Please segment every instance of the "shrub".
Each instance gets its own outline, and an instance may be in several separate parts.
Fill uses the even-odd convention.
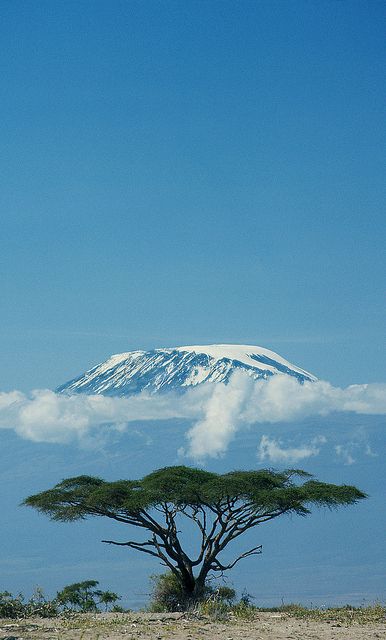
[[[228,607],[234,602],[236,593],[233,588],[226,586],[213,586],[207,583],[199,596],[187,597],[181,586],[179,581],[171,571],[164,574],[151,576],[152,585],[151,600],[149,607],[150,611],[155,612],[166,612],[185,611],[200,605],[208,609],[213,610],[217,608]]]
[[[91,580],[65,586],[57,595],[54,599],[50,600],[45,597],[44,593],[40,587],[36,588],[31,598],[26,601],[22,593],[15,596],[11,593],[7,591],[0,593],[0,618],[9,618],[13,619],[35,617],[47,618],[54,617],[64,612],[75,611],[83,613],[86,612],[99,612],[99,605],[103,605],[106,611],[112,605],[115,611],[121,611],[121,609],[114,604],[121,598],[116,594],[109,591],[102,591],[96,588],[99,583],[96,581]]]
[[[30,600],[25,601],[23,595],[19,593],[16,597],[7,591],[0,593],[0,617],[16,619],[36,616],[46,618],[53,617],[58,614],[58,606],[55,600],[47,600],[43,592],[40,588],[37,588]]]
[[[59,605],[65,609],[72,609],[83,613],[88,612],[95,612],[99,611],[99,605],[103,604],[107,612],[109,606],[114,604],[121,598],[116,593],[108,591],[102,591],[97,588],[99,582],[95,580],[88,580],[65,586],[62,590],[57,593],[56,599]]]
[[[25,617],[38,616],[36,617],[47,618],[55,617],[59,612],[59,608],[56,599],[48,600],[45,596],[43,590],[39,587],[37,587],[29,601],[25,605],[25,612],[24,610]]]
[[[17,596],[13,596],[9,591],[5,591],[0,593],[0,617],[5,618],[15,618],[22,617],[24,610],[25,606],[24,602],[24,598],[21,593]]]
[[[152,583],[151,598],[149,610],[153,612],[172,612],[187,609],[189,604],[180,584],[176,577],[173,573],[169,572],[168,573],[157,575],[152,575],[150,579]]]

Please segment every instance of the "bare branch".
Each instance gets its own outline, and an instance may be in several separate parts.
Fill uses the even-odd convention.
[[[151,555],[155,557],[161,557],[159,553],[155,551],[153,551],[147,548],[145,548],[146,543],[137,543],[133,541],[124,542],[124,543],[114,541],[110,540],[102,540],[102,542],[119,546],[126,546],[142,552]]]
[[[233,568],[240,560],[253,555],[260,555],[262,552],[262,545],[258,545],[258,546],[251,549],[245,552],[239,556],[231,563],[227,565],[223,565],[217,558],[213,559],[211,567],[212,571],[220,571],[222,572],[229,569]]]

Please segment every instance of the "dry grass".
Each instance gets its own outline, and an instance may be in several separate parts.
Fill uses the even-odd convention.
[[[48,619],[35,618],[26,620],[0,620],[0,640],[7,638],[16,638],[20,640],[218,640],[367,640],[386,639],[386,609],[380,605],[360,608],[345,607],[322,610],[316,609],[306,609],[298,605],[288,605],[271,612],[250,608],[248,612],[233,611],[223,612],[219,617],[217,611],[197,612],[189,614],[120,613],[96,614],[79,614]]]
[[[299,604],[291,604],[272,609],[260,609],[260,611],[266,611],[282,613],[299,619],[323,622],[338,622],[346,625],[355,624],[363,625],[373,623],[381,623],[386,621],[386,607],[379,604],[371,605],[364,607],[353,607],[349,605],[342,607],[316,608],[306,608]]]

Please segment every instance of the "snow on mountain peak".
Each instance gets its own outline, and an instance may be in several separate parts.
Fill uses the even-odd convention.
[[[250,366],[256,366],[256,356],[261,356],[291,368],[303,374],[307,372],[293,365],[276,353],[263,347],[247,345],[227,344],[215,344],[213,345],[189,346],[176,347],[176,350],[184,352],[205,353],[217,361],[224,358],[241,362]],[[265,364],[273,371],[275,367]],[[313,377],[310,373],[306,375]]]
[[[171,389],[181,390],[204,383],[228,382],[235,371],[243,371],[254,379],[266,379],[273,375],[283,374],[295,377],[300,382],[317,380],[313,375],[289,362],[274,352],[258,346],[226,344],[214,344],[216,345],[188,346],[156,349],[148,351],[133,351],[113,355],[107,360],[58,388],[58,392],[116,395],[121,396],[130,395],[145,390],[152,392]]]

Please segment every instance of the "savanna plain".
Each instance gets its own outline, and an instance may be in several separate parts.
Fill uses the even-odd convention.
[[[192,613],[152,613],[144,612],[76,614],[52,618],[0,619],[0,640],[166,640],[170,639],[179,640],[273,640],[361,640],[386,639],[386,608],[379,605],[358,609],[345,608],[321,610],[308,610],[299,606],[291,605],[276,611],[251,610],[243,615],[212,611],[208,615]]]

